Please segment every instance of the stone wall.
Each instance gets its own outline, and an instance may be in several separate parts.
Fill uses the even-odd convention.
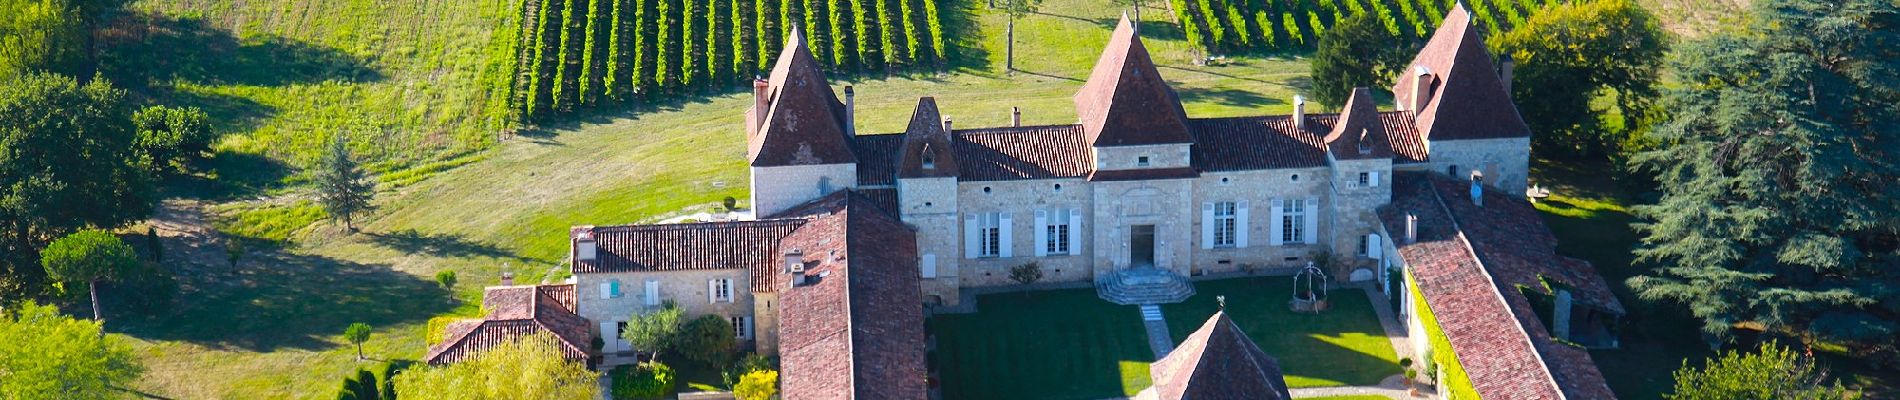
[[[1167,180],[1094,182],[1092,186],[1094,208],[1089,219],[1093,224],[1083,229],[1094,237],[1088,240],[1093,250],[1090,265],[1098,276],[1131,266],[1130,236],[1133,225],[1154,225],[1154,249],[1155,267],[1172,270],[1185,276],[1190,273],[1191,253],[1196,247],[1194,221],[1200,210],[1199,204],[1193,202],[1194,179],[1173,179]]]
[[[820,165],[802,165],[771,167],[751,167],[750,191],[756,216],[763,218],[816,199],[835,191],[856,186],[856,164],[824,164]]]
[[[1037,180],[960,182],[956,197],[958,215],[947,239],[925,238],[926,232],[919,232],[919,240],[935,244],[957,243],[948,254],[939,257],[939,264],[947,256],[956,258],[959,266],[957,274],[962,286],[973,287],[1017,284],[1008,278],[1009,268],[1033,261],[1038,262],[1044,273],[1043,282],[1089,281],[1093,278],[1090,268],[1092,250],[1088,244],[1093,232],[1091,185],[1085,180],[1073,178]],[[966,257],[963,239],[969,217],[991,212],[1002,212],[1011,214],[1009,247],[1013,257]],[[1035,257],[1035,212],[1039,210],[1081,210],[1077,240],[1071,243],[1073,254],[1042,257]]]
[[[1161,144],[1153,145],[1098,147],[1091,147],[1095,168],[1099,170],[1117,170],[1159,168],[1183,168],[1191,166],[1191,144]],[[1147,157],[1149,162],[1146,166],[1139,163],[1141,157]]]
[[[1348,282],[1352,271],[1363,269],[1376,272],[1376,262],[1362,245],[1368,235],[1378,233],[1381,222],[1376,214],[1377,208],[1391,203],[1391,179],[1392,165],[1389,159],[1368,160],[1338,160],[1333,162],[1336,174],[1330,185],[1334,200],[1329,221],[1332,228],[1329,236],[1322,236],[1331,241],[1333,268],[1327,272],[1336,282]],[[1360,173],[1367,173],[1368,182],[1364,185],[1359,184]],[[1378,240],[1383,243],[1389,238],[1381,234]],[[1377,182],[1371,179],[1376,172]]]
[[[1272,199],[1313,198],[1323,204],[1308,213],[1308,218],[1322,218],[1330,208],[1323,205],[1329,203],[1327,183],[1332,173],[1325,167],[1310,168],[1219,172],[1208,172],[1194,180],[1194,200],[1191,221],[1193,275],[1227,273],[1241,271],[1242,263],[1263,269],[1302,266],[1314,250],[1323,248],[1329,241],[1321,240],[1318,244],[1292,243],[1273,245],[1272,237]],[[1201,210],[1213,202],[1237,202],[1247,201],[1247,246],[1203,248],[1202,243],[1204,216]],[[1313,234],[1323,235],[1330,229],[1323,222]]]
[[[961,220],[957,214],[960,196],[957,179],[953,177],[900,179],[897,183],[899,197],[898,212],[905,223],[916,230],[920,269],[934,267],[934,278],[924,273],[921,285],[926,303],[954,306],[959,302],[959,274],[962,257],[961,236]]]
[[[597,330],[605,323],[625,322],[635,313],[653,309],[645,304],[646,282],[650,280],[659,282],[659,299],[676,301],[689,319],[709,314],[725,317],[740,316],[754,316],[754,338],[777,333],[760,324],[761,318],[754,313],[755,302],[750,283],[750,272],[745,269],[659,271],[579,274],[575,275],[578,314],[590,321]],[[731,302],[708,302],[708,282],[713,279],[731,279],[733,283],[733,297]],[[620,287],[620,296],[615,298],[603,297],[602,284],[611,280],[618,280]],[[615,332],[603,332],[602,339],[617,337]]]
[[[1486,182],[1490,185],[1515,195],[1522,195],[1528,186],[1529,152],[1529,138],[1502,138],[1496,139],[1427,141],[1431,171],[1446,173],[1452,165],[1458,167],[1454,178],[1465,179],[1473,171],[1486,171],[1487,175]]]

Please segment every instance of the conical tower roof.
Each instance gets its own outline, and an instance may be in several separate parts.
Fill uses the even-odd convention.
[[[1187,130],[1185,113],[1177,95],[1162,78],[1129,19],[1124,15],[1082,89],[1073,97],[1088,143],[1092,146],[1120,146],[1174,143],[1190,143],[1194,140]]]
[[[1153,390],[1159,399],[1258,399],[1262,400],[1291,399],[1290,394],[1276,360],[1263,351],[1220,310],[1163,359],[1153,363],[1151,370],[1154,380]]]
[[[1415,110],[1417,126],[1421,135],[1430,140],[1480,139],[1516,137],[1529,137],[1530,131],[1506,91],[1476,26],[1472,25],[1471,14],[1459,3],[1453,7],[1427,43],[1393,87],[1396,102],[1400,104],[1415,104],[1413,88],[1421,82],[1431,86],[1425,92],[1430,96],[1424,106]]]
[[[958,164],[952,147],[953,143],[950,132],[944,129],[940,113],[933,97],[921,97],[911,120],[904,134],[903,154],[899,160],[898,171],[899,177],[905,178],[928,177],[958,177]]]
[[[765,121],[757,134],[750,138],[748,154],[751,165],[756,167],[798,165],[855,163],[856,159],[851,151],[846,134],[843,107],[829,86],[824,74],[807,48],[802,33],[795,28],[789,37],[771,73],[767,95],[769,100]]]

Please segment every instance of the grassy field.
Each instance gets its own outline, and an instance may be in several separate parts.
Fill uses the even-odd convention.
[[[946,399],[1034,398],[1039,399],[1086,399],[1131,395],[1151,385],[1147,363],[1154,361],[1136,308],[1101,301],[1091,288],[979,296],[979,313],[933,316],[930,323],[939,345],[932,361],[939,367]],[[1319,315],[1293,314],[1284,303],[1293,293],[1287,278],[1245,278],[1197,283],[1197,294],[1187,302],[1162,306],[1174,341],[1184,340],[1216,310],[1215,296],[1226,295],[1229,315],[1265,352],[1278,358],[1290,388],[1351,385],[1375,385],[1385,377],[1400,373],[1396,356],[1361,291],[1336,291],[1331,311]]]
[[[1396,354],[1379,323],[1364,292],[1354,289],[1334,290],[1330,300],[1332,310],[1316,315],[1290,312],[1286,304],[1293,295],[1292,279],[1288,277],[1269,277],[1220,280],[1197,284],[1197,294],[1186,302],[1162,306],[1175,341],[1183,340],[1206,321],[1218,307],[1215,296],[1227,295],[1227,309],[1230,316],[1264,351],[1278,359],[1289,387],[1312,387],[1358,385],[1376,385],[1383,378],[1401,373]]]
[[[420,357],[424,353],[423,329],[431,316],[476,314],[480,286],[494,284],[501,271],[515,272],[521,282],[560,277],[565,231],[571,225],[634,223],[717,203],[726,196],[746,199],[742,118],[750,96],[735,93],[597,114],[520,135],[481,152],[415,167],[426,179],[405,175],[384,185],[374,214],[359,223],[364,233],[344,236],[331,222],[301,223],[318,217],[299,207],[297,196],[212,205],[173,201],[154,223],[172,237],[165,248],[191,256],[167,256],[167,265],[181,276],[181,303],[172,313],[108,324],[109,329],[135,338],[150,370],[137,389],[172,398],[315,398],[333,395],[341,379],[359,365],[340,336],[347,323],[364,320],[377,328],[365,351],[380,359]],[[944,112],[966,127],[1006,125],[1010,106],[1022,106],[1026,124],[1075,122],[1072,98],[1100,51],[1118,11],[1080,0],[1049,0],[1039,13],[1019,21],[1018,74],[1003,74],[1002,15],[966,9],[978,28],[961,36],[971,43],[955,72],[850,81],[834,78],[833,85],[856,84],[861,132],[900,132],[918,96],[936,96]],[[1237,59],[1223,66],[1194,66],[1173,25],[1151,21],[1143,29],[1164,76],[1175,83],[1193,116],[1226,116],[1289,112],[1291,95],[1306,83],[1306,63],[1290,59]],[[254,33],[289,27],[288,21],[307,19],[301,27],[345,17],[369,20],[370,16],[327,9],[345,4],[167,3],[148,0],[144,7],[186,7]],[[266,238],[285,237],[289,243],[281,248],[253,248],[235,268],[226,265],[218,235],[206,232],[222,222],[229,233]],[[336,90],[365,95],[403,87],[392,68],[382,68],[383,79]],[[316,131],[315,118],[291,118],[281,111],[253,121],[259,125],[282,124],[284,131]],[[399,110],[349,98],[310,101],[373,114]],[[436,288],[429,277],[441,270],[457,270],[463,284],[448,290]],[[481,3],[443,3],[440,12],[480,13]],[[252,18],[288,6],[298,18]],[[289,100],[305,84],[267,90]],[[439,90],[417,83],[412,91]],[[233,157],[267,164],[258,157]],[[421,16],[418,21],[446,22]]]

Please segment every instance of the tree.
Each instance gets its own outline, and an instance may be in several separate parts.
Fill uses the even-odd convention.
[[[1009,278],[1023,285],[1027,285],[1035,283],[1042,279],[1044,274],[1038,262],[1031,262],[1011,267],[1009,274]]]
[[[394,377],[397,398],[458,400],[503,399],[590,400],[600,396],[595,374],[582,363],[567,360],[555,338],[547,333],[537,333],[512,340],[449,365],[409,369]]]
[[[747,373],[741,378],[738,384],[733,387],[733,395],[740,400],[769,400],[778,394],[778,372],[773,370],[759,370]]]
[[[683,327],[678,348],[687,359],[706,365],[717,367],[723,365],[732,358],[737,345],[732,324],[723,317],[716,315],[704,315],[687,322]]]
[[[1521,25],[1492,40],[1499,53],[1514,61],[1512,96],[1527,124],[1531,126],[1538,151],[1551,155],[1596,156],[1618,154],[1623,138],[1599,125],[1598,117],[1604,110],[1592,110],[1591,100],[1611,94],[1624,126],[1632,126],[1650,111],[1660,65],[1669,44],[1654,15],[1630,0],[1593,0],[1584,2],[1551,2]]]
[[[151,106],[132,114],[132,121],[137,133],[137,146],[155,175],[179,170],[191,163],[203,160],[210,151],[214,137],[209,125],[209,118],[205,113],[194,107],[177,108],[161,106]]]
[[[438,272],[435,276],[436,281],[443,289],[452,289],[457,282],[457,274],[452,270],[444,270]]]
[[[0,77],[12,73],[32,71],[70,73],[78,72],[85,63],[84,43],[88,34],[78,10],[67,0],[0,0],[0,9],[9,10],[8,14],[0,18]]]
[[[98,285],[139,267],[139,261],[132,248],[117,237],[108,232],[97,230],[85,230],[64,237],[53,242],[41,253],[41,262],[49,277],[57,281],[68,283],[84,283],[88,285],[95,320],[104,320],[98,299]]]
[[[1900,43],[1889,39],[1899,32],[1896,5],[1884,0],[1852,0],[1841,4],[1818,0],[1766,0],[1754,2],[1750,21],[1681,45],[1668,63],[1680,87],[1668,88],[1660,106],[1672,113],[1654,131],[1662,146],[1635,155],[1636,166],[1656,174],[1662,195],[1656,204],[1634,207],[1643,241],[1634,255],[1657,268],[1652,274],[1632,278],[1629,283],[1640,298],[1681,303],[1703,322],[1704,331],[1719,338],[1743,322],[1806,340],[1820,339],[1892,352],[1891,338],[1900,332],[1900,276],[1893,267],[1900,264],[1900,202],[1893,188],[1900,187],[1900,167],[1891,160],[1900,143],[1900,93],[1891,89],[1900,78]]]
[[[667,300],[657,309],[644,312],[637,312],[629,318],[627,327],[622,335],[636,350],[648,352],[653,359],[658,359],[661,353],[676,348],[680,341],[683,313],[679,306],[671,300]]]
[[[334,221],[340,219],[351,233],[358,231],[353,222],[356,216],[373,208],[370,202],[374,192],[374,187],[353,159],[344,138],[339,135],[321,162],[315,177],[319,193],[319,202]]]
[[[1825,375],[1817,370],[1814,360],[1800,355],[1790,349],[1769,342],[1761,344],[1757,352],[1748,355],[1732,350],[1724,352],[1719,358],[1707,360],[1704,368],[1698,369],[1689,366],[1685,359],[1682,368],[1674,373],[1676,384],[1672,392],[1663,396],[1669,400],[1781,399],[1800,400],[1831,400],[1860,398],[1838,384],[1824,385]]]
[[[1310,61],[1313,82],[1310,96],[1314,101],[1331,108],[1341,108],[1355,87],[1385,88],[1390,86],[1392,76],[1407,65],[1408,46],[1400,39],[1386,30],[1372,13],[1361,13],[1345,18],[1319,36],[1318,49]]]
[[[121,390],[136,381],[144,370],[129,345],[119,337],[103,335],[101,322],[78,320],[61,315],[56,308],[29,301],[0,311],[0,338],[5,338],[6,344],[0,346],[0,373],[6,376],[0,380],[0,399],[105,398],[126,397],[127,393]]]
[[[236,268],[237,265],[245,251],[244,246],[241,240],[234,238],[226,238],[224,241],[224,249],[227,260],[232,268]]]
[[[1015,43],[1014,38],[1014,26],[1017,19],[1036,12],[1042,0],[1004,0],[1004,11],[1008,17],[1006,28],[1006,72],[1012,72],[1016,71],[1013,60]]]
[[[154,192],[146,169],[138,164],[133,149],[134,136],[122,104],[124,94],[100,78],[82,86],[71,78],[45,73],[0,74],[0,265],[0,298],[16,298],[39,291],[44,277],[38,253],[47,241],[87,227],[114,228],[148,216]]]
[[[357,353],[357,360],[361,361],[365,358],[362,351],[362,344],[367,341],[372,331],[371,327],[364,323],[359,322],[351,324],[347,327],[344,333],[344,338],[351,343],[355,345]]]

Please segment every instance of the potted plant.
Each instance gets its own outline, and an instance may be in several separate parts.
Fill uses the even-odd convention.
[[[1404,372],[1404,380],[1408,395],[1412,397],[1418,397],[1419,393],[1418,389],[1414,383],[1417,375],[1417,370],[1407,369]]]

